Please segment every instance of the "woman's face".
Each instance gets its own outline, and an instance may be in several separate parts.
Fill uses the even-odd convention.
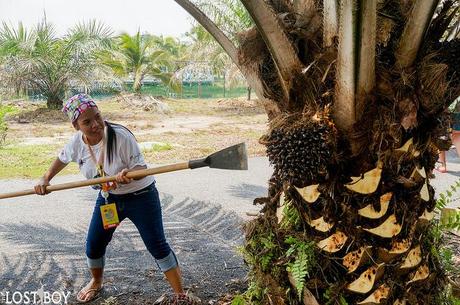
[[[103,136],[104,130],[104,122],[98,108],[94,107],[88,109],[80,115],[74,125],[77,130],[81,130],[87,137],[94,138]]]

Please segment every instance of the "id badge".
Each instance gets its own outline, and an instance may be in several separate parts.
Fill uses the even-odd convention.
[[[115,203],[110,203],[112,204],[105,204],[100,206],[102,219],[104,228],[106,230],[117,227],[119,224],[119,220]]]

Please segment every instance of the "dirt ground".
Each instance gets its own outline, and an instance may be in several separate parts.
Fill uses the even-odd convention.
[[[220,100],[179,100],[167,99],[159,101],[163,107],[159,110],[140,106],[127,99],[106,98],[97,102],[104,118],[108,121],[124,125],[130,129],[136,137],[148,164],[162,164],[179,162],[204,157],[214,152],[234,144],[245,142],[250,156],[263,156],[266,148],[257,142],[267,128],[267,117],[262,106],[258,105],[257,100],[248,101],[244,98]],[[38,178],[46,169],[46,165],[53,159],[75,131],[64,114],[59,110],[48,110],[43,102],[33,103],[25,101],[17,101],[9,103],[17,109],[16,113],[7,116],[8,131],[6,145],[11,151],[0,156],[0,177],[6,177],[6,173],[17,172],[17,177]],[[30,150],[36,147],[34,159],[14,153],[18,150],[22,153],[21,146]],[[28,168],[17,170],[8,167],[14,163],[16,168],[22,164],[28,164]],[[77,172],[76,166],[72,169],[66,168],[64,174],[72,174]]]
[[[266,130],[266,116],[262,108],[255,100],[247,101],[243,99],[213,100],[178,100],[166,99],[161,101],[169,110],[164,112],[151,109],[147,111],[142,107],[136,107],[122,100],[110,98],[97,101],[105,120],[125,125],[132,130],[142,139],[150,135],[158,135],[166,133],[191,133],[202,130],[207,130],[211,127],[230,127],[234,129],[253,130]],[[12,103],[4,102],[4,104],[14,105],[19,109],[19,113],[8,117],[9,137],[17,140],[22,144],[26,145],[55,143],[56,138],[61,139],[67,139],[74,131],[67,118],[60,110],[52,110],[46,109],[44,103],[32,103],[25,101],[17,101]]]

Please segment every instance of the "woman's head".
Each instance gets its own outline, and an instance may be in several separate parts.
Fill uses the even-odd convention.
[[[102,118],[98,108],[96,104],[89,95],[85,94],[78,94],[71,97],[65,104],[63,108],[63,111],[69,118],[76,130],[81,130],[85,135],[89,137],[93,137],[100,136],[104,131],[104,122]]]

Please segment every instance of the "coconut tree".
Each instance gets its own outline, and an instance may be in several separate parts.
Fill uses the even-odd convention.
[[[460,93],[459,39],[446,40],[446,29],[453,28],[458,20],[457,1],[419,0],[241,0],[256,26],[239,34],[237,43],[190,0],[175,0],[195,18],[215,39],[239,68],[266,106],[270,128],[260,141],[266,145],[269,159],[275,168],[268,186],[268,196],[253,201],[262,206],[260,216],[246,224],[245,260],[249,264],[251,281],[243,303],[264,304],[447,304],[448,287],[438,228],[432,221],[436,204],[429,180],[437,158],[438,149],[446,148],[446,108]]]
[[[235,85],[241,82],[242,78],[237,66],[233,62],[227,54],[212,36],[203,26],[198,23],[193,26],[191,30],[187,33],[187,37],[192,41],[189,50],[191,60],[200,61],[203,57],[209,62],[215,74],[224,76],[224,85]],[[197,1],[196,3],[200,10],[213,19],[215,23],[234,43],[238,43],[238,33],[247,30],[253,26],[253,22],[247,11],[239,0],[217,0],[215,1]]]
[[[99,54],[102,63],[112,68],[114,73],[121,77],[131,77],[133,81],[132,89],[137,93],[140,93],[143,81],[146,75],[154,76],[166,85],[171,86],[175,85],[171,81],[172,74],[168,71],[168,67],[172,65],[172,55],[164,45],[158,43],[158,39],[150,35],[142,35],[139,30],[135,35],[131,36],[126,33],[121,34],[117,39],[116,47],[109,51],[104,51]]]
[[[53,25],[43,20],[35,27],[29,31],[20,23],[16,29],[4,23],[0,29],[0,75],[3,85],[15,88],[18,92],[22,89],[30,89],[35,90],[45,97],[49,108],[62,108],[62,100],[67,90],[72,86],[90,86],[92,82],[107,77],[101,66],[97,64],[96,53],[103,48],[111,47],[111,30],[102,24],[95,21],[79,24],[73,28],[62,38],[58,38]]]
[[[186,53],[188,45],[177,38],[169,36],[165,36],[159,35],[161,36],[152,36],[152,38],[155,42],[156,46],[160,49],[167,51],[169,54],[178,60],[182,60]]]

